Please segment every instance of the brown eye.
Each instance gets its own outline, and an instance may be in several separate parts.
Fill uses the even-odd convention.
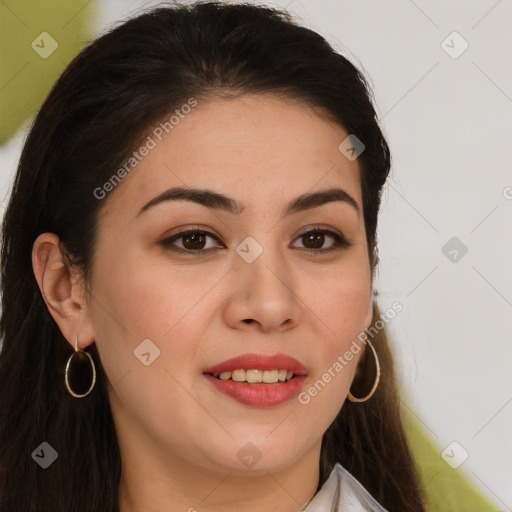
[[[220,248],[226,248],[225,246],[212,244],[208,247],[208,239],[212,239],[220,243],[219,239],[210,232],[196,229],[190,230],[176,234],[169,238],[161,241],[160,244],[166,248],[174,251],[196,256],[207,254],[212,250]],[[351,244],[341,235],[333,231],[322,229],[311,229],[299,235],[297,239],[302,241],[303,247],[298,247],[307,251],[313,255],[320,255],[349,247]],[[328,248],[322,248],[326,242],[326,238],[334,240]]]
[[[203,249],[206,242],[206,238],[203,233],[199,232],[192,232],[189,234],[181,236],[183,241],[183,246],[187,249],[196,250]]]
[[[205,231],[195,230],[186,230],[160,242],[163,246],[180,252],[204,254],[219,246],[211,245],[207,248],[208,239],[219,240],[213,234]],[[181,242],[181,246],[176,243],[180,241]]]
[[[310,249],[318,249],[322,247],[325,241],[325,237],[323,233],[319,232],[314,232],[312,231],[305,234],[301,235],[301,237],[306,248]]]
[[[302,240],[303,248],[307,250],[312,254],[316,255],[320,255],[349,247],[351,244],[341,235],[333,231],[322,229],[313,229],[301,234],[298,238]],[[334,240],[330,247],[322,249],[323,246],[326,240],[326,237]]]

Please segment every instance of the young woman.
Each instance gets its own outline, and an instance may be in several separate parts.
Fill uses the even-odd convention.
[[[390,151],[377,123],[369,89],[362,74],[318,34],[296,24],[286,12],[254,5],[209,2],[158,8],[123,23],[87,46],[66,69],[41,107],[26,141],[3,225],[0,393],[0,510],[32,512],[294,511],[424,511],[416,472],[401,422],[391,359],[372,283],[377,263],[376,231],[381,192],[390,168]]]

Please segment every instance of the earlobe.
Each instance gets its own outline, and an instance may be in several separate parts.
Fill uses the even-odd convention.
[[[73,348],[78,335],[81,348],[88,345],[95,340],[87,328],[87,333],[80,331],[81,326],[86,320],[85,297],[81,290],[77,291],[78,283],[73,283],[72,277],[66,264],[59,246],[59,237],[52,233],[42,233],[33,244],[32,257],[32,262],[34,274],[43,298],[50,313],[59,327],[63,335]],[[74,297],[79,296],[79,303]]]

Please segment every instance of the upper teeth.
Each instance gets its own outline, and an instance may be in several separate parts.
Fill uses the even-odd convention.
[[[249,369],[248,370],[242,369],[231,371],[226,371],[218,374],[214,374],[215,377],[218,377],[223,380],[231,379],[234,381],[241,382],[245,381],[251,383],[256,383],[260,382],[267,383],[275,383],[279,381],[283,382],[291,379],[293,375],[293,371],[284,369],[267,370]]]

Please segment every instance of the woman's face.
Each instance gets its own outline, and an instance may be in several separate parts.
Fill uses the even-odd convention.
[[[338,371],[331,370],[371,320],[371,280],[363,216],[359,165],[337,149],[349,134],[301,104],[268,95],[254,95],[232,100],[216,99],[200,102],[159,140],[152,126],[146,155],[106,198],[99,220],[87,317],[109,382],[109,393],[122,454],[145,450],[166,462],[179,461],[217,471],[278,470],[287,467],[312,450],[319,452],[322,436],[343,405],[361,352]],[[239,383],[206,375],[204,371],[244,354],[286,355],[300,362],[307,375],[285,383]],[[149,202],[176,187],[211,192],[200,201],[168,199],[143,208]],[[296,199],[332,189],[344,190],[331,201]],[[262,367],[270,366],[262,377],[275,379],[277,370],[290,367],[285,361],[263,362]],[[241,370],[258,369],[257,361],[238,363]],[[351,245],[335,245],[338,234]],[[194,236],[177,234],[194,229],[200,232]],[[316,394],[307,392],[318,380]],[[245,375],[259,378],[260,372],[251,371]],[[236,396],[219,389],[234,388]],[[234,372],[235,380],[243,377],[243,372]],[[235,201],[241,211],[230,210]],[[331,369],[330,379],[322,376]]]

